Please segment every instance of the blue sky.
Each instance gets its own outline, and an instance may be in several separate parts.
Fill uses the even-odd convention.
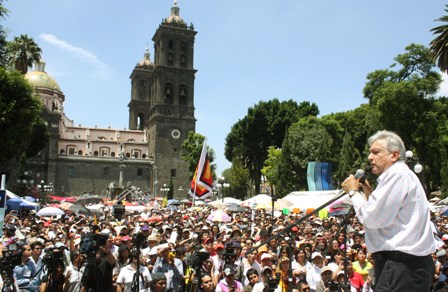
[[[232,125],[245,116],[247,109],[262,100],[277,98],[281,100],[310,101],[318,105],[321,115],[353,109],[366,102],[362,95],[367,74],[375,70],[387,68],[398,54],[403,53],[406,46],[412,43],[427,45],[434,38],[430,29],[440,24],[434,20],[445,14],[445,1],[423,0],[316,0],[312,1],[252,0],[179,0],[180,16],[188,23],[193,23],[196,31],[194,68],[198,70],[195,83],[195,96],[197,132],[207,137],[208,143],[216,152],[218,173],[231,165],[224,157],[225,139]],[[9,30],[9,38],[23,34],[33,37],[42,49],[47,72],[56,79],[65,95],[64,109],[68,117],[74,120],[75,125],[122,128],[128,127],[128,103],[130,99],[130,75],[148,45],[153,59],[153,44],[151,40],[162,19],[169,16],[173,0],[131,0],[127,1],[105,0],[7,0],[4,4],[11,12],[3,23]],[[445,83],[440,92],[447,94]]]

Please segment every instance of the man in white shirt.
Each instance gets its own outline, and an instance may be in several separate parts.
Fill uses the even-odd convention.
[[[378,185],[374,191],[366,180],[363,184],[351,174],[342,184],[344,191],[350,195],[356,214],[360,221],[365,227],[365,238],[368,251],[372,253],[372,257],[375,261],[375,291],[429,291],[434,273],[434,265],[430,254],[436,250],[433,233],[431,227],[429,206],[425,192],[418,178],[405,163],[405,149],[403,141],[397,134],[387,131],[380,131],[369,138],[370,152],[368,158],[374,175],[378,176]],[[360,188],[364,192],[365,197],[359,192]]]

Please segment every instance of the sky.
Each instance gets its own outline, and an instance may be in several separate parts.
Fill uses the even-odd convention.
[[[441,24],[435,20],[446,14],[444,1],[436,0],[292,0],[288,1],[280,0],[178,0],[180,15],[188,24],[192,23],[196,31],[194,66],[197,70],[195,82],[195,101],[196,131],[207,138],[207,143],[215,150],[218,175],[231,164],[224,157],[225,139],[233,124],[246,115],[248,109],[259,102],[277,98],[281,100],[310,101],[317,105],[322,115],[354,109],[367,101],[362,94],[368,72],[390,67],[397,55],[405,52],[405,47],[412,43],[428,46],[434,36],[429,30]],[[57,81],[65,95],[64,111],[77,125],[121,129],[127,128],[129,116],[128,107],[131,91],[130,75],[148,47],[153,61],[154,49],[151,39],[162,20],[170,15],[174,0],[38,0],[5,0],[3,4],[10,12],[3,24],[9,31],[9,40],[22,34],[32,37],[42,49],[47,73]],[[444,82],[440,91],[440,95],[448,95],[448,85]]]

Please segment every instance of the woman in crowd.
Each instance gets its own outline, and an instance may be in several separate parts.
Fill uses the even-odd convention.
[[[364,281],[366,281],[367,280],[368,272],[373,266],[372,265],[367,259],[367,250],[364,248],[360,248],[357,253],[357,261],[354,261],[352,265],[353,266],[353,270],[358,273],[362,276]]]

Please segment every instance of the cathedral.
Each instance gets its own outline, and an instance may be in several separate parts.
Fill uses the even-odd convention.
[[[131,86],[129,109],[129,130],[80,126],[76,126],[64,112],[65,95],[55,79],[45,73],[45,63],[39,63],[32,72],[27,73],[25,77],[34,87],[44,105],[43,115],[47,123],[50,135],[49,144],[35,157],[27,160],[27,173],[36,183],[52,187],[45,189],[47,195],[68,196],[76,196],[85,193],[105,194],[118,193],[130,186],[142,193],[160,196],[165,196],[171,181],[173,184],[174,198],[184,198],[188,191],[190,183],[187,163],[181,159],[181,145],[190,131],[194,132],[196,121],[194,113],[194,83],[196,71],[193,64],[195,36],[197,32],[180,17],[176,0],[170,14],[158,27],[152,39],[154,46],[154,60],[151,61],[149,50],[145,52],[143,58],[134,68],[130,76]]]

